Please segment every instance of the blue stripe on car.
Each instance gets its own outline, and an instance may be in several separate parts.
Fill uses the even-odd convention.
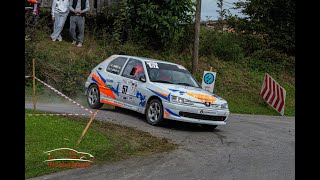
[[[91,77],[92,81],[96,82],[97,84],[101,85],[96,79],[92,77],[92,79]]]
[[[97,72],[99,76],[102,80],[105,84],[106,82],[106,81],[98,71]]]
[[[149,90],[161,98],[162,98],[170,102],[170,95],[169,93],[168,97],[163,96],[165,95],[160,94],[157,92],[148,88]]]
[[[180,115],[176,114],[169,109],[167,108],[164,109],[169,113],[174,116],[180,117]]]

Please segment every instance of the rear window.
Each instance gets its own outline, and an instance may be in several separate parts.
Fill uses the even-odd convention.
[[[110,62],[106,70],[108,72],[119,75],[120,72],[127,59],[128,58],[123,57],[119,57],[115,59]]]

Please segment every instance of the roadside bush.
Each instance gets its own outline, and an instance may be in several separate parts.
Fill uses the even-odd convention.
[[[123,25],[118,24],[119,27],[115,30],[124,33],[126,33],[122,31],[126,26],[125,30],[132,41],[143,42],[148,46],[154,49],[163,49],[170,45],[174,39],[176,37],[184,33],[182,31],[184,24],[190,24],[192,21],[194,9],[194,2],[190,0],[172,0],[168,1],[142,0],[127,0],[125,3],[127,5],[123,11],[118,10],[121,12],[119,18],[124,22]],[[123,0],[119,4],[125,4],[121,3]]]
[[[217,32],[213,30],[207,29],[205,27],[201,27],[200,29],[199,46],[199,55],[202,56],[209,56],[214,54],[214,48],[213,44],[217,42]]]
[[[240,43],[241,48],[244,50],[244,54],[245,56],[249,56],[256,51],[260,50],[265,49],[267,48],[267,44],[265,39],[261,38],[258,37],[252,34],[240,34],[238,35],[241,40],[239,41]]]
[[[84,83],[90,72],[93,67],[103,60],[103,57],[97,57],[94,53],[87,55],[85,53],[75,59],[71,59],[71,57],[65,56],[55,56],[54,52],[50,52],[50,50],[46,50],[42,52],[38,49],[34,57],[36,61],[36,76],[40,79],[54,87],[58,90],[62,92],[67,95],[74,96],[83,91]],[[29,71],[28,75],[32,75],[32,61],[28,61],[28,71]],[[58,53],[64,52],[66,51],[60,50]],[[30,86],[30,84],[26,84],[26,86]]]
[[[25,13],[25,75],[31,75],[32,73],[32,59],[36,56],[35,52],[36,44],[42,39],[42,35],[46,33],[49,34],[52,27],[53,26],[50,13],[45,9],[41,9],[41,11],[39,11],[39,16],[36,20],[34,15],[32,14],[32,10],[26,10]]]
[[[31,42],[28,40],[33,40],[31,41],[37,40],[37,35],[40,29],[43,32],[47,32],[49,33],[53,26],[53,20],[52,22],[50,11],[49,13],[46,9],[42,9],[44,10],[39,11],[39,15],[37,18],[33,15],[32,10],[25,10],[25,35],[26,41]]]
[[[208,56],[213,55],[223,60],[228,61],[239,61],[243,59],[244,55],[243,49],[241,48],[240,43],[241,45],[240,38],[235,34],[220,32],[204,28],[201,28],[200,37],[199,54],[202,56]]]
[[[35,43],[25,43],[25,75],[31,75],[32,73],[32,59],[34,58],[35,54],[34,47],[35,49]]]
[[[214,55],[226,61],[241,61],[244,56],[243,50],[240,46],[240,43],[236,35],[227,33],[220,33],[220,36],[217,37],[218,41],[213,45],[214,47]]]
[[[104,37],[102,36],[106,33],[110,34],[112,31],[115,18],[113,15],[106,14],[102,13],[99,13],[95,15],[89,14],[86,17],[86,30],[90,32],[92,35],[98,39]]]
[[[251,69],[264,72],[278,72],[285,71],[293,75],[295,72],[295,58],[284,53],[281,53],[273,49],[268,48],[270,49],[264,49],[258,50],[252,53],[252,54],[248,59],[248,64]]]
[[[175,33],[173,37],[172,42],[165,47],[166,50],[172,50],[176,52],[180,53],[186,50],[190,52],[192,52],[194,37],[194,24],[186,24],[181,27],[181,31],[179,33]]]

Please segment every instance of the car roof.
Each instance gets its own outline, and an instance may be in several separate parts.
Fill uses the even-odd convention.
[[[148,61],[152,61],[162,63],[170,64],[174,65],[178,65],[178,64],[166,61],[155,59],[143,57],[136,56],[122,55],[116,55],[114,56],[119,56],[129,58],[134,58],[140,60],[144,62]]]

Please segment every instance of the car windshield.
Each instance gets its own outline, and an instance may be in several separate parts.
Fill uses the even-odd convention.
[[[198,83],[193,77],[190,72],[186,70],[183,66],[179,65],[163,63],[152,61],[148,61],[144,63],[146,63],[147,71],[150,81],[155,82],[164,83],[175,84],[194,87],[200,88],[199,84]]]

